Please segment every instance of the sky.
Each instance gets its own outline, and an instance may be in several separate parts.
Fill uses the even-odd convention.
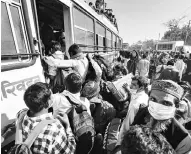
[[[143,40],[152,39],[158,40],[159,38],[159,33],[160,35],[160,39],[164,34],[164,33],[168,29],[162,24],[174,18],[178,19],[185,15],[188,15],[185,19],[181,21],[183,25],[184,23],[188,24],[188,20],[191,20],[191,0],[104,0],[107,4],[107,8],[112,8],[115,15],[116,16],[119,29],[119,33],[122,38],[123,38],[123,42],[131,44],[135,43],[140,40],[145,41]]]

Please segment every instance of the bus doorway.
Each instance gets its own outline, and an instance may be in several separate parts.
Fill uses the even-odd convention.
[[[71,31],[69,10],[71,10],[67,6],[57,0],[36,0],[36,4],[39,27],[40,36],[42,45],[43,46],[43,50],[42,54],[45,55],[49,55],[50,53],[51,43],[53,41],[58,41],[61,45],[62,51],[66,59],[69,58],[68,49],[69,47],[72,43],[70,37],[71,39]]]

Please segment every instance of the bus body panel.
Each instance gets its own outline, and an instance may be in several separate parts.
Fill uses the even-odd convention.
[[[8,71],[1,73],[2,78],[1,83],[1,111],[1,128],[10,123],[15,118],[18,111],[24,108],[26,108],[26,106],[23,100],[23,95],[26,88],[35,83],[41,81],[41,82],[45,82],[41,65],[41,64],[39,57],[36,61],[36,63],[32,66],[21,69],[19,69]]]

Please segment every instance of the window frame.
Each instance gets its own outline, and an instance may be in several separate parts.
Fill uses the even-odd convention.
[[[110,47],[108,47],[108,42],[106,44],[106,48],[108,49],[112,49],[112,31],[109,30],[111,29],[106,29],[106,36],[107,42],[109,40],[110,42]],[[110,33],[111,37],[110,39],[107,38],[107,33]]]
[[[21,12],[22,6],[23,5],[18,6],[14,4],[12,5],[17,8],[18,8],[20,21],[21,21],[22,30],[23,32],[24,38],[26,49],[26,53],[31,53],[29,46],[29,45],[28,41],[29,43],[28,36],[25,34],[27,33],[26,28],[26,26],[24,26],[25,22],[23,19],[23,15],[24,16]],[[20,6],[21,8],[21,9],[19,8]],[[11,17],[12,19],[12,14]],[[10,10],[11,12],[11,9]]]
[[[76,27],[77,29],[85,31],[86,35],[85,36],[85,44],[81,44],[77,43],[79,46],[85,48],[83,47],[92,48],[90,49],[94,50],[95,42],[96,41],[95,38],[95,22],[93,17],[92,17],[87,13],[77,6],[75,4],[72,8],[73,22],[74,40],[76,44],[76,40],[75,36],[76,38],[75,29]],[[93,31],[90,30],[85,28],[86,27],[81,27],[75,24],[74,9],[75,9],[81,13],[85,16],[93,21],[93,26],[92,24],[93,28],[92,27]],[[87,35],[87,33],[92,33],[93,35],[93,44],[91,45],[89,45],[86,37]]]
[[[76,9],[87,16],[93,20],[94,30],[93,28],[94,32],[93,31],[94,35],[94,44],[93,46],[91,45],[77,44],[81,47],[88,47],[93,49],[95,51],[83,51],[86,53],[92,53],[101,52],[98,49],[101,48],[104,50],[102,52],[113,52],[113,50],[117,50],[117,48],[113,48],[113,41],[112,43],[113,36],[112,35],[111,41],[111,51],[107,51],[108,47],[106,41],[107,37],[106,39],[106,30],[108,30],[112,33],[110,34],[113,35],[113,33],[116,37],[118,36],[119,38],[118,34],[115,33],[109,28],[105,25],[97,18],[96,17],[85,10],[79,5],[76,3],[74,3],[72,7],[72,10],[73,14],[72,12],[73,24],[73,30],[74,32],[75,24],[74,17],[74,13],[73,9],[75,8]],[[96,32],[96,24],[100,24],[105,30],[104,35],[104,37]],[[99,36],[103,38],[103,44],[106,46],[98,46],[100,45],[96,44],[100,42],[97,42],[97,37],[99,37]],[[75,32],[74,34],[74,41],[75,39]]]
[[[7,10],[9,22],[10,22],[11,29],[12,35],[13,33],[13,38],[16,50],[16,54],[5,55],[1,55],[1,60],[3,56],[4,57],[10,58],[13,57],[17,57],[18,60],[16,61],[10,62],[6,62],[6,59],[5,62],[1,63],[1,71],[3,72],[11,70],[25,68],[25,67],[29,67],[35,64],[37,58],[40,54],[35,51],[34,44],[34,39],[32,35],[31,27],[30,23],[26,23],[28,22],[26,18],[29,18],[28,11],[27,3],[22,1],[19,2],[21,3],[18,3],[13,0],[1,0],[1,2],[4,2]],[[26,53],[22,54],[18,53],[19,49],[18,50],[18,45],[16,37],[16,33],[14,29],[14,26],[11,13],[10,7],[9,5],[13,6],[14,7],[18,7],[19,15],[19,19],[21,23],[22,32],[23,32],[26,49]],[[22,56],[28,57],[27,60],[22,60]],[[31,1],[31,6],[32,10],[34,7],[34,5]],[[34,16],[34,15],[32,12],[33,18]],[[34,12],[33,11],[33,10],[30,11]],[[29,37],[32,36],[32,38]]]
[[[106,45],[106,32],[107,28],[100,22],[97,20],[95,23],[95,35],[102,38],[103,40],[103,46],[100,46],[99,43],[99,39],[98,37],[98,42],[96,42],[97,45],[96,46],[97,50],[105,50],[107,46]],[[97,30],[99,30],[96,25],[97,25],[101,26],[104,30],[104,37],[103,35],[99,33],[98,35]]]

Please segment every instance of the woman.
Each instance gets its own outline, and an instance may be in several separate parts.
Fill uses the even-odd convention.
[[[164,69],[166,66],[169,59],[169,55],[165,53],[163,53],[159,56],[158,61],[158,63],[156,69],[155,79],[158,79],[161,73]]]
[[[135,75],[138,61],[139,61],[139,55],[137,51],[133,50],[131,54],[130,59],[127,63],[128,74],[129,73],[133,73],[131,74]]]

